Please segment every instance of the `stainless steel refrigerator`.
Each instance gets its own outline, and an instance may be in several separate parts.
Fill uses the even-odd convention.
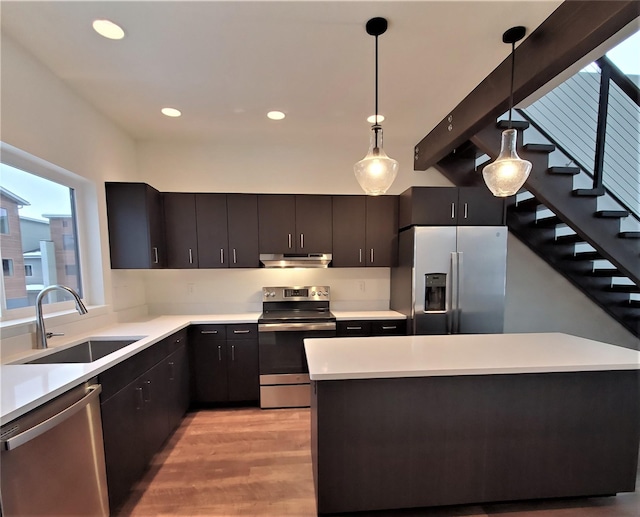
[[[407,315],[409,334],[503,333],[504,323],[507,243],[507,228],[503,226],[423,227],[415,226],[399,233],[399,265],[391,269],[391,309]]]

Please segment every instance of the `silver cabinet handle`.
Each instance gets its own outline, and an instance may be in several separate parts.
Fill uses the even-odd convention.
[[[355,327],[351,326],[347,326],[346,329],[349,330],[362,330],[362,327],[360,326]]]
[[[144,402],[148,404],[151,400],[151,392],[150,394],[151,388],[151,381],[149,380],[148,379],[145,383],[147,390],[147,397],[144,398]],[[143,394],[145,390],[144,391],[145,386],[143,384]]]
[[[374,263],[374,250],[375,249],[371,248],[370,253],[370,262],[373,263]]]
[[[154,263],[157,264],[159,263],[158,253],[158,249],[157,247],[153,247],[154,255]]]
[[[382,330],[394,330],[398,327],[394,325],[395,326],[382,326]]]
[[[464,219],[467,219],[468,217],[468,203],[465,202],[464,205]]]
[[[233,248],[233,263],[236,264],[237,262],[236,250],[237,249]]]
[[[455,203],[451,203],[451,219],[455,219]]]
[[[359,251],[359,263],[362,263],[362,248],[360,248]]]
[[[203,334],[217,334],[218,332],[218,330],[201,330],[200,333]]]
[[[218,355],[219,361],[222,361],[221,352],[221,345],[218,345]]]
[[[235,361],[235,345],[232,345],[231,350],[232,348],[232,361]]]
[[[144,407],[144,403],[143,388],[141,387],[136,387],[136,392],[138,399],[138,403],[136,407],[136,410],[140,410]]]
[[[292,235],[290,232],[288,235],[288,248],[291,249],[292,247]]]
[[[189,263],[192,264],[193,262],[193,257],[192,250],[193,249],[189,248]]]
[[[170,362],[168,363],[170,370],[170,375],[169,380],[171,381],[175,380],[174,363],[175,362]]]
[[[224,264],[224,249],[221,248],[220,251],[220,263],[223,264]]]
[[[236,334],[247,334],[251,332],[251,330],[234,330],[233,333]]]
[[[93,385],[88,388],[87,393],[81,399],[65,409],[37,425],[7,439],[0,440],[3,450],[13,450],[50,430],[77,413],[83,409],[90,403],[97,398],[102,390],[101,385]]]
[[[302,232],[300,235],[300,246],[302,250],[304,247],[304,235]]]

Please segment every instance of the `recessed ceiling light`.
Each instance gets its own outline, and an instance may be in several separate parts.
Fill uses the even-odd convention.
[[[375,122],[375,115],[372,115],[367,118],[367,120],[368,122],[374,124]],[[386,118],[382,115],[378,114],[378,124],[384,121],[385,119]]]
[[[171,117],[181,117],[181,113],[178,109],[167,107],[163,108],[162,108],[161,112],[166,116]]]
[[[267,117],[272,120],[280,120],[284,119],[286,115],[283,112],[279,111],[271,111],[267,113]]]
[[[123,29],[119,26],[109,20],[103,19],[94,20],[92,25],[95,31],[102,36],[109,39],[118,40],[124,38],[125,34]]]

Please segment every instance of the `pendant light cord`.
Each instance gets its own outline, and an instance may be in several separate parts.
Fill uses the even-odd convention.
[[[510,88],[509,111],[509,121],[508,128],[512,130],[512,118],[513,98],[514,82],[515,60],[515,42],[512,42],[511,63],[511,83]]]
[[[374,126],[379,126],[378,122],[378,37],[376,34],[375,39],[375,116]],[[379,130],[375,129],[375,148],[378,148],[378,131]]]

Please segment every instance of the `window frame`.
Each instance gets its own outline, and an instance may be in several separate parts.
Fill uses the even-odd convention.
[[[102,248],[98,238],[100,234],[96,188],[90,180],[12,146],[0,141],[0,154],[2,163],[73,189],[74,193],[73,200],[74,204],[77,258],[80,271],[80,284],[82,288],[82,298],[86,305],[91,306],[104,305],[104,280],[102,266]],[[4,325],[35,316],[35,306],[7,310],[4,295],[4,285],[0,284],[1,300],[0,322]],[[43,312],[48,313],[74,311],[75,305],[72,300],[59,302],[43,305]],[[91,264],[99,264],[99,267],[92,267]]]
[[[11,230],[10,227],[9,217],[8,210],[4,207],[0,207],[0,235],[9,235]],[[2,230],[6,228],[6,232]]]

